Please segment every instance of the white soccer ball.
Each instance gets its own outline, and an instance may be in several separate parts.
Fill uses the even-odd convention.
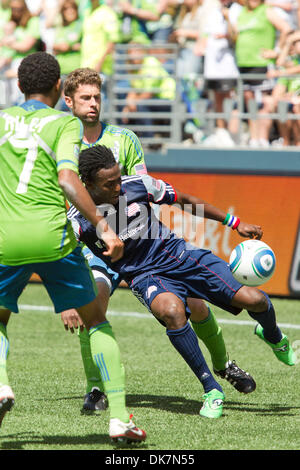
[[[229,263],[230,269],[235,279],[242,284],[249,286],[259,286],[270,280],[273,275],[275,269],[276,263],[275,255],[272,249],[265,243],[259,240],[248,240],[241,243],[235,247],[230,256]]]

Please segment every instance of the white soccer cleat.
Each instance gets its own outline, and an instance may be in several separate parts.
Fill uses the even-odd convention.
[[[132,420],[132,415],[130,415],[130,419],[129,423],[125,423],[118,419],[119,418],[114,418],[110,419],[109,431],[109,435],[114,443],[125,443],[129,444],[135,442],[140,442],[145,441],[146,437],[146,432],[135,425]]]
[[[6,412],[10,411],[14,403],[15,398],[12,389],[7,385],[0,385],[0,428]]]

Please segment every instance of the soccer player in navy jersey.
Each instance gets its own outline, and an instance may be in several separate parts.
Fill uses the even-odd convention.
[[[121,175],[139,175],[147,173],[143,150],[140,141],[131,130],[117,126],[104,123],[100,120],[102,83],[98,73],[88,68],[79,68],[69,74],[64,83],[64,91],[66,103],[72,111],[73,115],[80,119],[83,126],[83,133],[80,144],[80,151],[98,145],[103,145],[111,149],[120,167]],[[219,376],[227,381],[237,390],[241,393],[252,393],[256,388],[256,383],[249,373],[240,368],[235,361],[230,361],[221,328],[211,308],[202,299],[188,298],[188,307],[192,312],[192,325],[198,337],[206,346],[210,354],[214,372]],[[101,375],[101,368],[96,365],[91,353],[89,333],[75,309],[71,309],[61,312],[61,318],[66,329],[73,333],[77,330],[80,343],[80,349],[86,380],[86,393],[84,397],[83,410],[93,411],[106,409],[108,404]],[[106,262],[93,254],[88,247],[84,247],[83,252],[91,269],[96,282],[103,316],[106,320],[106,312],[110,297],[118,286],[120,282],[120,275],[107,266]]]
[[[166,328],[166,332],[172,344],[185,360],[203,385],[204,391],[204,402],[199,415],[215,419],[222,415],[224,396],[223,390],[213,377],[200,350],[196,334],[190,326],[187,316],[186,301],[188,297],[201,298],[236,315],[245,308],[251,317],[257,321],[256,334],[270,346],[278,359],[288,365],[294,365],[294,354],[287,338],[278,327],[273,306],[268,296],[262,291],[254,287],[244,286],[234,279],[227,263],[209,251],[197,248],[180,239],[156,218],[150,203],[171,205],[176,202],[183,208],[187,204],[192,206],[193,213],[197,212],[197,205],[203,205],[204,217],[222,222],[227,218],[223,211],[200,199],[180,192],[164,181],[155,179],[148,175],[121,177],[120,169],[110,149],[103,146],[98,146],[82,151],[79,160],[79,170],[82,180],[95,203],[124,244],[124,255],[120,260],[113,262],[103,254],[104,247],[93,226],[76,210],[72,210],[71,218],[77,227],[79,240],[86,244],[97,257],[104,258],[114,271],[119,273],[137,297]],[[261,227],[236,220],[236,228],[240,236],[259,239],[263,236]]]

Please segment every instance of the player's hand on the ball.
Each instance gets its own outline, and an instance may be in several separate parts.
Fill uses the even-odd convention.
[[[76,331],[79,327],[82,332],[84,328],[84,323],[83,323],[81,318],[75,309],[71,309],[65,311],[61,313],[61,319],[63,323],[66,330],[67,332],[68,330],[73,334],[75,330],[73,329],[76,329]]]
[[[243,237],[254,239],[261,239],[263,235],[263,232],[261,227],[256,225],[246,223],[241,221],[237,228],[238,233]]]

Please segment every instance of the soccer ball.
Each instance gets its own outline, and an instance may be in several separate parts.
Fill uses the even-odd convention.
[[[276,264],[276,261],[274,253],[270,247],[265,243],[259,240],[248,240],[241,243],[235,247],[230,256],[229,262],[229,266],[234,278],[242,284],[249,286],[259,286],[270,280],[274,272]]]

